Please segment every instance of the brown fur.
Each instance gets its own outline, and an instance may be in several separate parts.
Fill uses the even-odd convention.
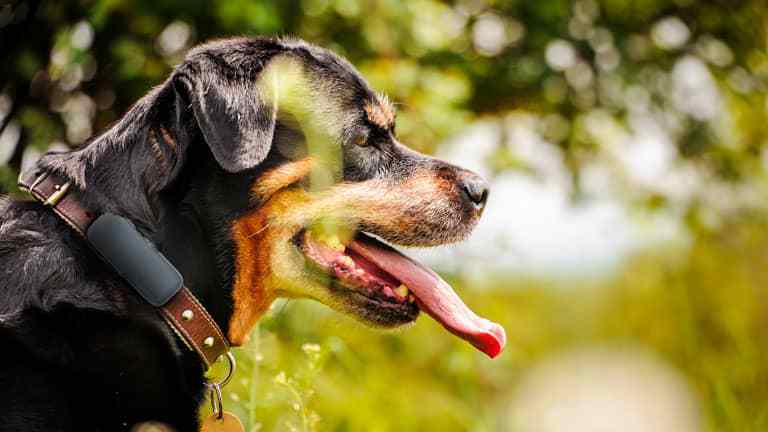
[[[247,342],[250,331],[275,298],[265,288],[265,278],[270,274],[269,249],[271,243],[267,232],[263,229],[266,224],[266,216],[267,208],[263,207],[260,211],[238,220],[233,227],[233,238],[237,246],[235,263],[237,268],[233,291],[234,310],[229,324],[228,338],[233,345],[238,346]]]
[[[173,152],[176,152],[177,146],[176,142],[175,141],[171,136],[169,132],[164,128],[160,126],[160,132],[166,144],[170,147]]]
[[[164,170],[168,169],[166,160],[163,154],[163,152],[159,145],[157,137],[154,130],[149,130],[149,142],[150,142],[154,157],[163,168]]]
[[[386,96],[377,94],[375,100],[370,100],[365,102],[363,108],[369,121],[385,130],[390,130],[394,128],[396,113],[393,106]]]
[[[313,158],[306,158],[299,161],[277,167],[262,175],[259,179],[252,187],[253,198],[259,201],[264,201],[279,190],[287,186],[295,183],[309,175],[311,168],[315,163]]]

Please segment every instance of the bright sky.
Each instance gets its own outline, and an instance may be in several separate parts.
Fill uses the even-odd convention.
[[[507,120],[508,145],[513,146],[513,153],[527,162],[540,175],[534,176],[519,172],[508,172],[493,178],[488,206],[480,223],[470,239],[462,244],[433,249],[414,251],[419,257],[437,268],[446,270],[460,268],[470,273],[511,272],[537,276],[559,277],[600,275],[615,268],[628,254],[642,247],[679,238],[681,233],[673,218],[660,215],[651,221],[634,218],[618,199],[607,196],[575,204],[569,200],[570,187],[560,151],[535,133],[532,116],[520,115]],[[501,127],[493,121],[484,121],[474,125],[442,147],[439,157],[468,168],[491,178],[486,163],[497,142]],[[660,147],[651,139],[650,153]],[[656,164],[647,164],[649,170],[657,169]],[[650,154],[645,157],[652,159],[657,156]]]

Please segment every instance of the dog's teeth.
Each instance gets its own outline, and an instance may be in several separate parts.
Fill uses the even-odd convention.
[[[361,276],[365,275],[366,271],[360,268],[356,268],[354,272],[356,276]]]
[[[403,284],[400,285],[394,290],[401,298],[405,298],[409,295],[409,291],[407,287]]]
[[[342,264],[348,267],[354,267],[354,262],[351,257],[345,255],[338,258],[338,261]]]

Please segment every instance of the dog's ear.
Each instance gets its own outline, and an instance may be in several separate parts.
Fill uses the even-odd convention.
[[[234,173],[256,167],[265,159],[271,148],[276,124],[276,106],[264,98],[259,87],[258,74],[248,73],[238,73],[232,69],[220,70],[225,67],[206,62],[183,65],[177,70],[172,79],[177,94],[193,111],[195,119],[216,160],[224,170]]]

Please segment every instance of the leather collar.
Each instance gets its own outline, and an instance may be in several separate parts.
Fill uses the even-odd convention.
[[[208,368],[221,356],[225,354],[229,355],[229,344],[221,330],[203,306],[185,285],[165,303],[156,308],[161,316],[187,347],[196,352]],[[81,192],[75,186],[53,173],[31,170],[20,177],[18,185],[38,201],[52,210],[88,243],[87,230],[100,215],[89,211],[81,201]]]

